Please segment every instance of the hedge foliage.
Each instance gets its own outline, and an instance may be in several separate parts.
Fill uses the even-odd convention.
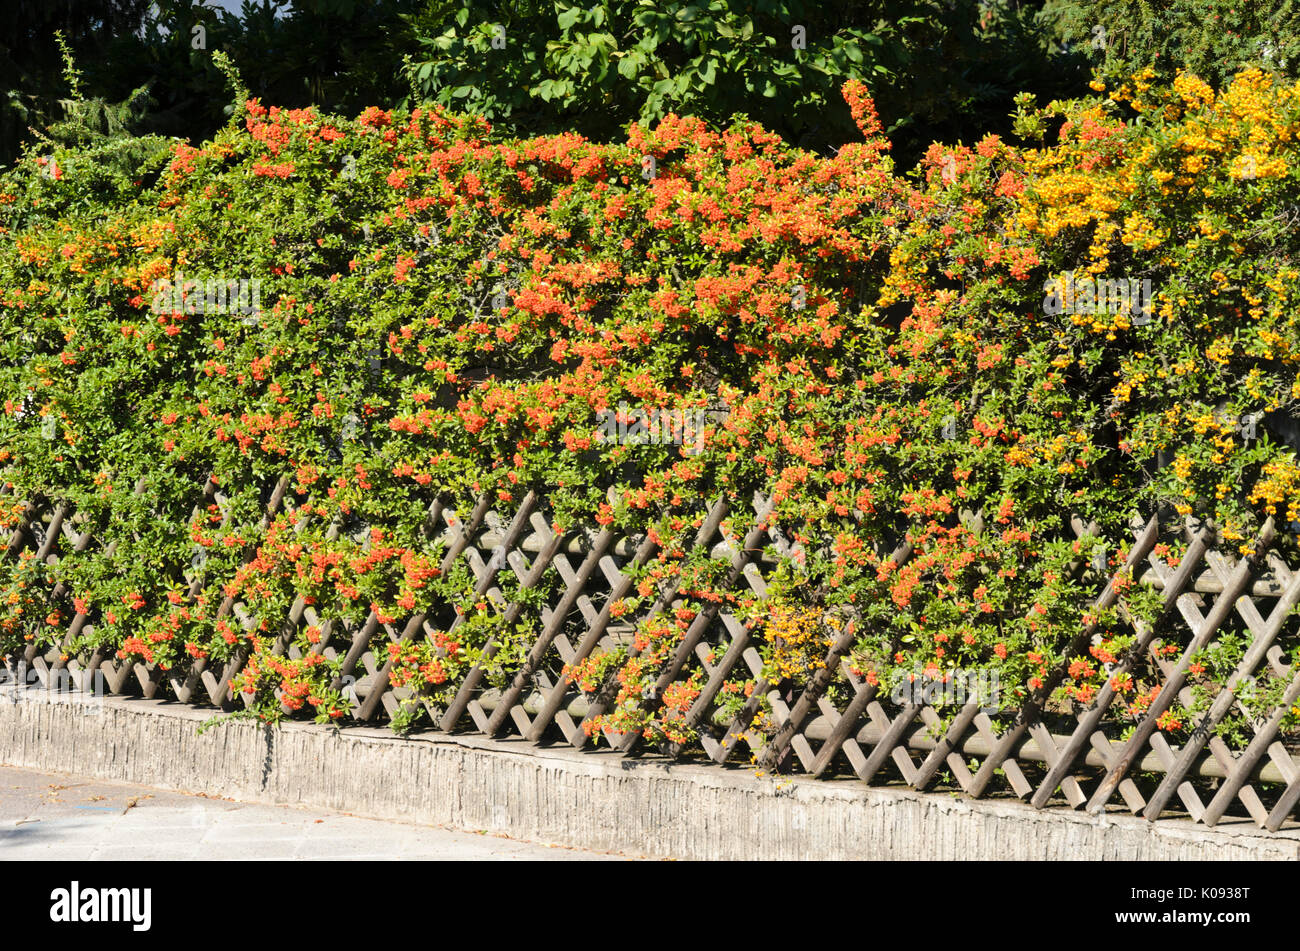
[[[1156,87],[1143,76],[1084,100],[1020,109],[1017,146],[990,135],[971,148],[934,145],[914,175],[899,175],[864,85],[842,90],[863,138],[828,158],[801,151],[749,122],[721,131],[675,114],[610,146],[567,135],[502,141],[482,121],[433,107],[391,113],[372,107],[354,120],[250,103],[210,142],[141,149],[134,176],[111,173],[75,149],[30,156],[0,180],[0,460],[11,488],[6,523],[34,496],[69,502],[117,554],[66,554],[51,568],[25,556],[0,568],[0,651],[58,642],[76,610],[92,618],[70,650],[104,647],[172,669],[250,649],[238,686],[267,717],[285,700],[325,718],[345,716],[346,702],[329,686],[336,662],[272,656],[269,645],[295,596],[354,624],[452,603],[469,618],[455,632],[396,652],[399,680],[444,699],[493,636],[504,646],[488,664],[498,678],[520,655],[537,617],[506,630],[464,569],[437,574],[442,547],[423,526],[435,496],[465,511],[486,491],[510,511],[529,487],[544,494],[559,527],[600,524],[653,533],[664,548],[618,613],[636,617],[664,578],[681,576],[685,607],[637,627],[642,656],[617,674],[622,701],[607,723],[680,739],[697,679],[651,705],[636,704],[705,599],[725,599],[756,628],[773,671],[798,681],[812,671],[826,627],[807,624],[808,610],[858,612],[854,666],[886,684],[922,668],[996,671],[1009,701],[1039,687],[1053,664],[1070,665],[1058,702],[1085,703],[1133,635],[1112,613],[1088,654],[1065,653],[1105,575],[1123,563],[1132,517],[1162,510],[1212,518],[1244,553],[1264,519],[1300,520],[1300,467],[1290,446],[1300,403],[1296,205],[1300,89],[1247,70],[1219,93],[1190,75]],[[756,489],[775,496],[774,522],[806,545],[804,557],[784,560],[766,602],[718,588],[721,568],[690,542],[712,498],[732,499],[731,531],[745,534]],[[598,414],[623,405],[711,413],[701,448],[602,441]],[[260,281],[260,314],[176,306],[158,283],[183,280]],[[1088,279],[1151,283],[1151,315],[1087,304]],[[1201,661],[1197,691],[1212,692],[1244,648],[1226,637]],[[215,603],[236,592],[263,623],[258,631],[214,620]],[[272,485],[289,473],[291,511],[258,528]],[[622,659],[606,653],[571,674],[594,687]],[[1136,716],[1152,694],[1140,670],[1122,692]],[[185,597],[195,546],[205,549],[200,596]],[[227,500],[190,517],[210,476]],[[1151,593],[1129,588],[1129,610],[1150,617]],[[50,603],[42,579],[66,583],[67,603]],[[905,538],[915,553],[900,569],[887,556]],[[1081,542],[1068,527],[1073,515],[1097,527]],[[1262,704],[1276,685],[1261,679],[1246,700]],[[319,632],[306,626],[292,634],[306,653]],[[1176,533],[1158,550],[1174,563],[1182,552]],[[1188,713],[1178,707],[1161,724],[1177,731]],[[723,695],[739,705],[748,686],[738,680]]]

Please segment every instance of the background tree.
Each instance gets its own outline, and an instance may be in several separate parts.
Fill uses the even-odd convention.
[[[149,12],[150,0],[7,0],[0,22],[0,165],[14,161],[20,142],[29,137],[31,128],[42,127],[62,115],[58,100],[70,95],[64,81],[64,59],[54,35],[60,32],[78,62],[84,65],[102,62],[117,38],[129,35],[140,29]],[[125,98],[131,86],[118,99]]]
[[[22,141],[62,114],[57,101],[69,92],[62,84],[62,62],[53,32],[61,29],[84,76],[86,95],[121,103],[141,87],[148,89],[132,124],[132,129],[200,141],[209,137],[229,119],[230,99],[227,83],[212,54],[223,50],[237,67],[253,95],[286,108],[313,105],[354,115],[367,105],[395,103],[409,91],[400,74],[401,59],[413,45],[404,17],[419,12],[422,0],[293,0],[245,0],[239,15],[186,0],[17,0],[0,29],[0,89],[5,91],[0,110],[0,163],[12,163]]]
[[[1107,76],[1127,75],[1149,66],[1159,78],[1168,79],[1180,68],[1191,72],[1218,87],[1245,65],[1254,65],[1293,76],[1300,63],[1300,5],[1294,0],[1274,0],[1268,3],[1245,3],[1221,0],[1050,0],[1044,12],[1065,48],[1085,51]]]
[[[244,0],[239,14],[184,0],[11,0],[0,36],[0,164],[13,162],[21,142],[63,115],[62,59],[52,35],[60,29],[82,73],[86,99],[132,104],[130,129],[202,141],[228,121],[231,97],[212,54],[222,50],[237,67],[252,94],[271,104],[356,114],[368,105],[399,106],[419,97],[485,116],[504,133],[545,134],[572,129],[598,141],[619,140],[630,121],[652,122],[670,112],[697,115],[718,126],[743,113],[795,143],[824,152],[854,140],[856,131],[837,89],[849,79],[869,84],[900,164],[910,168],[932,142],[971,142],[988,132],[1009,134],[1015,94],[1029,91],[1040,103],[1079,96],[1095,67],[1110,76],[1151,66],[1164,77],[1183,67],[1218,85],[1246,62],[1290,74],[1300,60],[1299,0],[1282,0],[1267,7],[1212,0],[667,0]]]
[[[722,0],[662,3],[655,0],[605,0],[592,4],[552,0],[512,3],[431,0],[411,22],[422,52],[406,67],[418,93],[456,108],[478,112],[516,132],[535,132],[574,128],[595,139],[615,138],[630,121],[652,121],[673,110],[723,124],[740,112],[793,140],[812,147],[835,147],[856,134],[847,108],[834,91],[848,79],[868,82],[897,149],[913,159],[935,138],[960,138],[1004,128],[1015,91],[1028,87],[1048,98],[1079,92],[1086,81],[1085,55],[1057,44],[1038,3],[1015,0],[830,0]]]

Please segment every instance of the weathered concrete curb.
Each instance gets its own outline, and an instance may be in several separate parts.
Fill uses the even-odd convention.
[[[402,739],[381,728],[332,729],[295,722],[273,729],[240,720],[197,733],[209,712],[158,701],[104,699],[89,707],[51,702],[40,688],[0,687],[0,763],[267,803],[311,805],[371,817],[502,833],[513,837],[593,849],[686,859],[1088,859],[1121,860],[1300,859],[1300,831],[1265,834],[1246,822],[1211,830],[1176,820],[1153,824],[1124,814],[1095,818],[1064,810],[1036,811],[1021,802],[963,800],[949,796],[800,778],[760,778],[749,772],[576,751],[466,736],[428,735]]]

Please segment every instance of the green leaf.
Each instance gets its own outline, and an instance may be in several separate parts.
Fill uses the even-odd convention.
[[[557,18],[557,22],[561,29],[566,31],[572,28],[581,16],[583,11],[578,7],[571,7],[560,13]]]
[[[626,78],[630,79],[636,76],[640,69],[642,58],[628,54],[619,59],[618,70],[619,74]]]

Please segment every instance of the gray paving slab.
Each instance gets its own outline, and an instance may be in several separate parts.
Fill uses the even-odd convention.
[[[611,860],[622,856],[515,840],[505,837],[365,818],[313,808],[256,804],[0,765],[0,860],[50,859],[75,861],[98,860],[343,860],[354,859],[539,860]]]

